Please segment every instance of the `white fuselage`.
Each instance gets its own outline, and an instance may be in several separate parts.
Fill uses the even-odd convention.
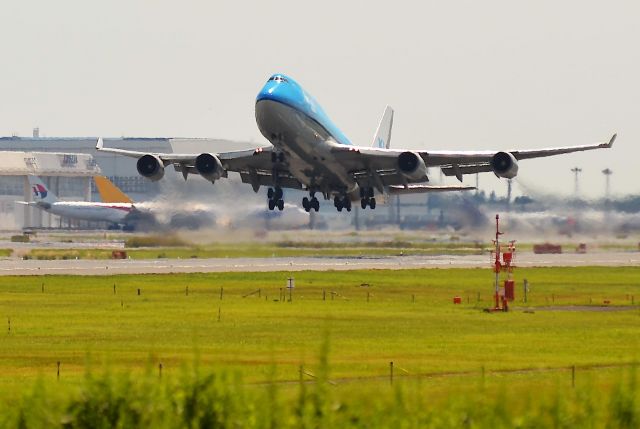
[[[73,219],[92,221],[102,221],[117,224],[124,224],[125,217],[134,209],[133,204],[129,203],[109,203],[87,202],[70,202],[58,201],[50,204],[46,203],[38,203],[37,206],[48,212],[56,215]]]

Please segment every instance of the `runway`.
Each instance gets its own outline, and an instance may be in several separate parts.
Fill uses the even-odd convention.
[[[396,256],[373,258],[344,257],[253,258],[185,259],[119,260],[34,260],[8,259],[0,260],[0,275],[47,275],[56,274],[79,275],[150,274],[158,273],[251,272],[295,271],[312,270],[316,271],[335,270],[386,269],[451,268],[490,268],[489,255],[471,255],[463,256],[439,255],[437,256]],[[573,266],[640,266],[640,252],[615,252],[580,254],[540,255],[524,252],[518,254],[515,265],[521,267],[541,266],[546,267]]]

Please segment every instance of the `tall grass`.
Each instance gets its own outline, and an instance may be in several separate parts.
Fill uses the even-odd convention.
[[[404,380],[391,386],[387,383],[342,386],[330,384],[326,358],[321,357],[317,379],[311,383],[300,381],[296,386],[283,386],[272,382],[261,386],[243,384],[239,376],[231,373],[202,371],[195,365],[183,368],[177,376],[161,377],[151,369],[141,376],[106,371],[98,375],[88,372],[79,386],[60,388],[61,382],[38,382],[24,395],[18,404],[0,403],[0,426],[5,427],[34,428],[260,428],[450,428],[454,427],[477,428],[580,428],[584,427],[637,428],[640,423],[640,398],[635,370],[621,372],[611,384],[586,382],[576,387],[553,385],[544,387],[511,385],[504,379],[486,388],[470,381],[466,387],[442,395],[441,390],[422,384],[420,380]]]

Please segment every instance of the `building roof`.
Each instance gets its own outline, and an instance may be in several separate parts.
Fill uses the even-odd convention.
[[[100,169],[92,155],[88,154],[47,152],[32,152],[2,151],[0,154],[0,176],[12,176],[33,174],[43,176],[93,176],[101,173]]]

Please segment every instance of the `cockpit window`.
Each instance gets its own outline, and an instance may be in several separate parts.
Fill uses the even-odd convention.
[[[281,76],[273,76],[267,80],[270,81],[283,82],[287,82],[289,81],[285,78]]]

